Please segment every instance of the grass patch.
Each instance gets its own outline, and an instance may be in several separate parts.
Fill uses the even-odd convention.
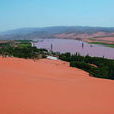
[[[23,48],[27,47],[31,47],[31,43],[21,43],[17,45],[19,46],[17,47]]]

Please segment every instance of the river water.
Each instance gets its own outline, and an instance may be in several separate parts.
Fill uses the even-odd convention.
[[[102,57],[104,56],[106,58],[114,59],[114,48],[106,47],[101,45],[89,44],[81,41],[68,39],[41,39],[36,43],[33,44],[38,48],[42,48],[50,50],[51,50],[51,47],[54,52],[61,52],[59,53],[69,52],[73,54],[77,52],[78,53],[80,53],[80,55],[85,55],[83,56],[87,55],[91,56]]]

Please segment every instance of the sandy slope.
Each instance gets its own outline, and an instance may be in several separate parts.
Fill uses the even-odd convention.
[[[27,60],[14,58],[0,58],[0,114],[114,114],[114,81],[94,78],[88,76],[88,73],[85,72],[78,69],[73,68],[69,67],[69,64],[65,62],[59,61],[46,60],[46,59],[35,62],[31,60]]]

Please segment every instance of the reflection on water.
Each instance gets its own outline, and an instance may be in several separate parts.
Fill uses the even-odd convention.
[[[106,47],[100,45],[96,45],[92,44],[93,45],[84,42],[75,40],[61,39],[40,39],[37,43],[33,44],[39,48],[44,48],[50,50],[51,50],[53,44],[53,51],[56,52],[62,52],[60,53],[68,52],[72,53],[72,54],[77,52],[81,54],[82,55],[87,55],[101,57],[109,58],[114,59],[114,48]]]

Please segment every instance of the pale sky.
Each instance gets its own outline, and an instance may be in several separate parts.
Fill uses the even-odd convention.
[[[27,27],[38,27],[57,26],[97,26],[110,27],[114,27],[114,0],[0,0],[0,31],[4,31],[12,29]]]

